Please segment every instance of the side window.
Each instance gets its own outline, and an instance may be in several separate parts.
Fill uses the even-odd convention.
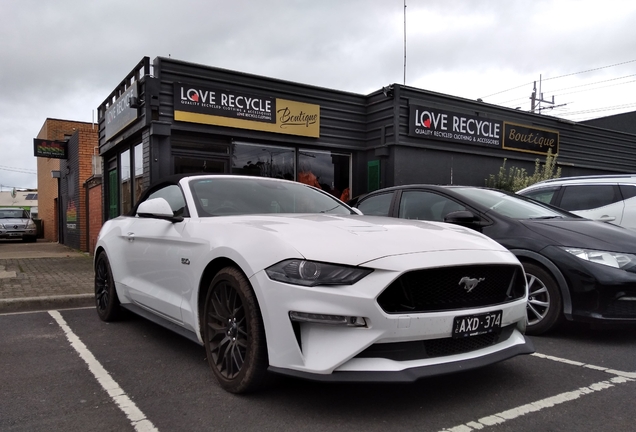
[[[399,218],[438,221],[443,221],[445,216],[449,213],[456,211],[467,210],[464,206],[444,196],[432,192],[422,191],[406,191],[402,193],[399,211]]]
[[[632,198],[636,196],[636,185],[620,185],[620,190],[622,194],[623,199],[626,200]]]
[[[559,187],[551,187],[549,188],[544,188],[537,190],[527,192],[523,194],[523,196],[542,202],[549,204],[551,204],[553,199],[555,195],[559,189]]]
[[[157,190],[148,196],[147,200],[155,198],[163,198],[169,203],[175,217],[176,216],[182,216],[186,217],[189,216],[187,211],[185,199],[181,190],[178,185],[170,185]]]
[[[598,208],[623,200],[616,185],[577,185],[575,186],[565,186],[559,206],[569,211],[585,210]]]
[[[393,196],[393,193],[382,193],[384,194],[375,195],[365,199],[359,203],[357,207],[363,214],[368,215],[385,216],[389,216],[390,207]]]

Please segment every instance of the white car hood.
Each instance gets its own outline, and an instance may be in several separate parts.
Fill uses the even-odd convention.
[[[250,236],[249,231],[253,231],[252,238],[263,241],[272,236],[297,250],[305,259],[354,265],[359,265],[379,258],[403,254],[456,250],[474,250],[507,251],[502,246],[485,236],[474,231],[459,226],[435,222],[415,221],[384,217],[327,215],[319,214],[286,214],[276,215],[223,217],[225,222],[240,230],[241,234]]]

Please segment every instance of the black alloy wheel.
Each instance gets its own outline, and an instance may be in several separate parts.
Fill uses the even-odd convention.
[[[262,383],[268,364],[264,328],[256,297],[246,277],[235,267],[225,267],[214,277],[206,297],[204,313],[204,343],[209,364],[221,386],[226,390],[233,393],[242,393],[256,390]]]
[[[94,277],[95,293],[96,311],[101,320],[108,322],[117,319],[120,314],[120,303],[117,295],[110,265],[105,252],[101,252],[97,258],[95,266],[95,279]]]
[[[534,335],[539,335],[552,330],[557,327],[561,320],[562,316],[562,298],[557,284],[552,276],[545,270],[541,267],[535,264],[523,262],[528,288],[527,317],[527,334]]]

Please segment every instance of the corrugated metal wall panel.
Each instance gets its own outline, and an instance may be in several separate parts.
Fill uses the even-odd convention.
[[[407,87],[401,89],[401,96],[399,100],[399,141],[401,145],[442,150],[453,152],[468,152],[478,155],[488,155],[523,162],[533,161],[538,157],[543,161],[543,156],[509,150],[459,144],[452,142],[422,139],[408,136],[409,106],[410,101],[453,112],[462,113],[508,122],[523,124],[532,127],[555,130],[559,132],[559,146],[558,163],[575,168],[622,172],[636,172],[636,135],[605,129],[598,128],[579,123],[570,122],[550,116],[534,114],[424,91]]]
[[[342,92],[285,81],[163,58],[157,58],[154,62],[154,73],[161,81],[159,120],[173,122],[173,84],[180,82],[243,92],[253,92],[261,95],[320,105],[321,132],[319,139],[278,134],[271,134],[272,140],[310,146],[349,149],[360,149],[365,147],[366,121],[366,100],[365,96]],[[185,123],[175,123],[172,130],[206,132],[210,133],[212,127],[218,133],[231,135],[238,138],[263,137],[264,132]]]

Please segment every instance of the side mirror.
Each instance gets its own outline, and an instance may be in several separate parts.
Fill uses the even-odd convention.
[[[462,225],[467,225],[472,224],[480,220],[472,212],[465,210],[457,211],[449,213],[444,217],[444,222],[457,224]]]
[[[168,202],[163,198],[154,198],[143,202],[137,207],[137,215],[140,217],[144,217],[164,219],[174,222],[179,222],[183,220],[183,217],[179,216],[174,216],[173,212]]]

